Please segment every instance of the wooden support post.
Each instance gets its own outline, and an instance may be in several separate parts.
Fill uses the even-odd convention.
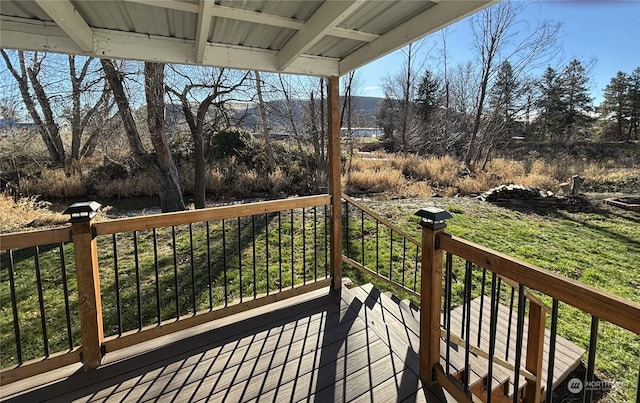
[[[103,326],[101,306],[100,285],[97,254],[97,242],[92,233],[91,220],[100,207],[98,203],[92,202],[90,203],[77,203],[68,208],[65,213],[71,214],[72,232],[72,239],[74,246],[75,261],[78,291],[78,304],[81,326],[82,352],[82,359],[85,370],[95,369],[100,365],[102,357]]]
[[[526,361],[525,368],[536,376],[535,380],[526,379],[527,381],[523,402],[526,403],[540,402],[541,400],[543,351],[544,346],[545,324],[545,311],[541,305],[530,301],[529,308],[529,318],[528,335],[526,353]]]
[[[328,156],[329,192],[331,196],[331,214],[330,237],[330,265],[332,280],[332,286],[334,290],[339,290],[342,286],[342,222],[341,201],[342,187],[341,183],[340,138],[339,91],[339,77],[335,76],[331,76],[327,81],[328,123]]]
[[[422,235],[421,278],[420,331],[419,366],[419,377],[429,384],[434,384],[436,380],[435,368],[440,363],[440,329],[442,286],[442,252],[439,248],[438,237],[444,230],[446,226],[444,220],[452,216],[444,210],[435,208],[421,209],[415,214],[421,217]]]

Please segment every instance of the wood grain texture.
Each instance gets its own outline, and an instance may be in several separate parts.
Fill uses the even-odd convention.
[[[330,201],[330,196],[326,195],[311,196],[244,204],[231,206],[215,207],[190,211],[186,211],[112,220],[100,222],[94,224],[96,235],[104,235],[138,230],[138,231],[156,228],[187,224],[197,222],[215,221],[219,220],[263,214],[294,209],[328,205]]]
[[[0,235],[0,250],[6,250],[23,248],[51,244],[63,243],[71,241],[71,226],[67,226],[62,228],[30,231],[26,231]]]

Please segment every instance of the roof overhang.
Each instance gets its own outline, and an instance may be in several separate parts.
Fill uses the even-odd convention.
[[[340,76],[471,14],[498,0],[335,0],[124,0],[2,0],[0,11],[0,47],[4,48],[77,54],[104,58],[127,59],[182,64],[190,64],[319,76]]]

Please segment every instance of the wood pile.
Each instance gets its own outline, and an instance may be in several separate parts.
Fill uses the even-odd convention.
[[[480,196],[480,199],[495,204],[508,207],[533,208],[561,208],[575,210],[583,210],[590,206],[588,199],[582,195],[562,197],[555,196],[552,192],[543,190],[533,187],[526,187],[513,184],[508,185],[502,185],[491,189]]]

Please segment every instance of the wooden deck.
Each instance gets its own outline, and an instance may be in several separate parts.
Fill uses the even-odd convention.
[[[386,314],[390,324],[385,323],[385,310],[368,294],[359,289],[343,289],[341,298],[324,289],[237,315],[110,354],[104,357],[102,366],[91,372],[84,372],[76,366],[4,386],[0,393],[3,400],[34,402],[43,400],[64,402],[79,401],[226,401],[233,402],[314,400],[343,402],[362,401],[444,402],[454,400],[440,388],[429,388],[422,385],[417,376],[417,346],[412,345],[415,338],[408,329],[401,329],[394,317]],[[398,332],[405,332],[406,337],[399,336]]]

